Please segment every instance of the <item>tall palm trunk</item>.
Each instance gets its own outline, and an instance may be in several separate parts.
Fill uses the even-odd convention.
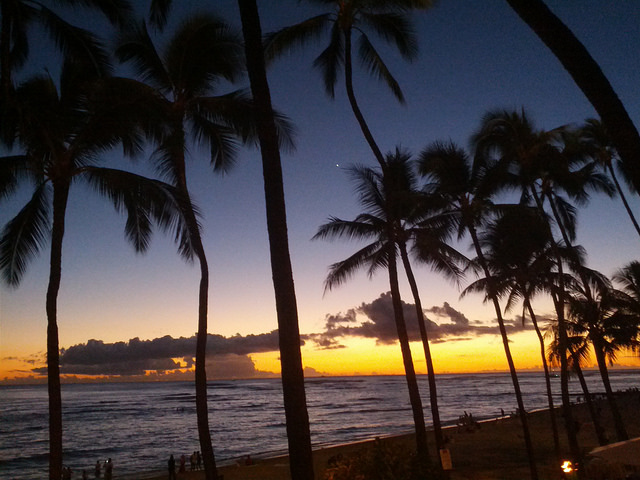
[[[614,394],[610,383],[604,350],[598,341],[594,341],[593,345],[598,366],[605,390],[605,392],[611,411],[618,441],[624,441],[629,439],[622,417],[616,403]]]
[[[638,235],[640,235],[640,226],[637,221],[633,212],[630,207],[630,206],[618,180],[617,176],[611,162],[607,162],[607,168],[616,188],[619,195],[627,213]]]
[[[388,270],[393,309],[397,332],[400,345],[411,406],[414,420],[416,439],[416,445],[418,457],[424,464],[429,464],[426,428],[423,409],[409,343],[409,341],[401,300],[398,279],[395,251],[390,251],[388,257]],[[394,249],[395,245],[391,244],[390,249]]]
[[[208,411],[207,377],[206,368],[206,352],[208,329],[208,303],[209,269],[196,218],[187,191],[183,192],[187,197],[187,208],[186,215],[192,240],[200,266],[201,277],[199,286],[198,305],[198,328],[196,342],[195,378],[197,424],[198,428],[199,440],[205,472],[205,479],[210,480],[217,480],[218,476],[215,458],[210,431]]]
[[[344,31],[345,37],[345,86],[350,105],[363,134],[373,153],[380,166],[384,169],[385,165],[384,157],[373,136],[366,122],[357,102],[353,87],[352,61],[351,48],[351,30]]]
[[[424,313],[422,307],[416,280],[412,270],[406,249],[406,244],[400,243],[400,251],[403,264],[413,296],[416,309],[417,318],[425,355],[427,368],[430,397],[430,404],[434,428],[436,446],[438,451],[444,449],[444,443],[438,405],[435,374],[425,322]]]
[[[270,248],[271,264],[278,321],[283,393],[291,475],[292,480],[313,480],[314,476],[310,432],[300,346],[300,339],[295,291],[289,251],[284,193],[281,163],[268,83],[265,70],[260,21],[255,0],[238,0],[244,38],[247,67],[253,98],[256,105],[257,127],[261,150],[264,181],[267,224]]]
[[[195,379],[197,426],[206,480],[217,480],[218,476],[209,425],[206,364],[206,349],[208,330],[208,305],[209,271],[205,252],[201,237],[200,230],[188,189],[185,166],[184,149],[180,149],[180,157],[174,159],[177,172],[177,187],[181,197],[183,213],[187,226],[190,240],[199,263],[201,276],[199,285],[198,302],[198,328],[196,336],[196,348]],[[178,128],[175,133],[181,137],[180,141],[184,144],[184,132]],[[176,124],[182,126],[182,120]]]
[[[62,248],[65,226],[65,215],[67,206],[69,190],[69,184],[65,182],[54,182],[52,238],[50,257],[50,269],[49,282],[46,295],[47,333],[47,364],[49,411],[49,480],[59,480],[62,474],[63,458],[62,436],[63,432],[61,391],[59,359],[59,345],[57,319],[57,302],[61,281]]]
[[[625,168],[629,173],[636,189],[640,190],[640,135],[619,98],[598,64],[566,25],[540,0],[507,0],[512,9],[520,16],[553,53],[567,71],[595,109],[609,132],[619,154],[624,163]]]
[[[567,353],[569,345],[567,331],[564,308],[564,301],[566,294],[563,263],[559,250],[552,231],[550,222],[547,219],[546,224],[547,234],[558,271],[558,286],[557,290],[551,294],[556,312],[558,324],[558,342],[559,346],[561,389],[562,409],[569,446],[570,453],[573,458],[574,462],[579,462],[582,456],[578,441],[576,426],[573,420],[568,383],[569,378]],[[546,218],[546,213],[544,207],[535,187],[530,185],[529,190],[542,217],[540,218]],[[578,473],[579,478],[583,478],[584,472],[579,468]]]
[[[572,361],[573,369],[578,377],[592,421],[594,425],[595,432],[598,439],[599,445],[603,446],[609,443],[607,439],[603,428],[600,421],[599,414],[597,413],[594,405],[580,364],[580,360],[577,354],[571,349],[570,350]]]
[[[550,418],[552,429],[552,433],[554,444],[554,449],[557,459],[560,460],[561,454],[558,429],[557,424],[552,392],[548,365],[545,352],[545,345],[543,336],[538,325],[536,316],[529,299],[527,295],[525,299],[525,306],[529,312],[531,319],[533,325],[540,344],[541,356],[544,371],[547,396]]]
[[[538,476],[527,416],[520,388],[516,370],[510,350],[509,341],[496,292],[494,281],[481,248],[477,233],[472,222],[468,220],[467,228],[471,236],[474,247],[480,264],[486,278],[490,297],[494,306],[501,336],[517,402],[519,414],[521,421],[530,470],[532,480],[537,480]]]

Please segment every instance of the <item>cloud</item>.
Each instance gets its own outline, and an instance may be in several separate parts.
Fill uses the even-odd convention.
[[[107,343],[94,339],[61,350],[60,361],[61,373],[66,376],[98,376],[124,379],[192,380],[197,337],[178,337],[164,336],[149,340],[134,338],[126,342]],[[347,348],[343,341],[349,337],[373,338],[378,344],[391,344],[397,342],[397,332],[390,292],[385,292],[372,301],[350,309],[344,313],[328,314],[325,318],[324,331],[301,335],[301,345],[309,340],[317,349],[332,350]],[[210,379],[243,378],[274,376],[272,372],[257,371],[250,354],[279,351],[278,332],[275,330],[264,334],[226,337],[219,335],[207,335],[207,372]],[[469,319],[446,302],[439,306],[434,306],[424,310],[426,327],[430,342],[466,341],[482,335],[499,335],[496,321],[489,325]],[[401,302],[410,341],[419,341],[420,337],[415,304]],[[504,321],[509,334],[531,328],[528,322],[523,326],[521,317]],[[34,366],[44,364],[38,354],[27,360]],[[46,365],[30,370],[37,375],[46,375]],[[306,367],[305,376],[312,376],[321,374],[310,367]],[[539,318],[540,324],[549,319]]]
[[[326,315],[324,332],[307,336],[319,349],[331,349],[344,348],[341,340],[349,336],[375,339],[378,344],[391,344],[397,342],[398,337],[392,301],[390,292],[385,292],[369,303],[362,303],[359,307],[349,310],[344,314]],[[427,334],[431,342],[458,341],[468,340],[481,335],[499,335],[497,321],[489,325],[479,321],[471,321],[461,312],[455,309],[445,301],[442,306],[435,306],[423,310]],[[415,304],[402,302],[402,309],[410,341],[417,341],[421,339]],[[524,327],[520,320],[504,320],[508,334],[531,328],[527,323]]]
[[[61,374],[68,375],[138,376],[152,373],[158,375],[181,375],[192,376],[191,370],[194,365],[196,342],[195,336],[189,338],[166,336],[150,340],[131,339],[127,342],[106,343],[100,340],[92,339],[83,344],[78,344],[61,350],[60,359]],[[208,335],[208,373],[211,378],[232,378],[258,376],[263,376],[264,372],[259,372],[248,355],[254,353],[278,351],[278,337],[277,330],[268,333],[255,335],[224,337],[220,335]],[[32,369],[35,374],[45,375],[47,370],[45,366]]]

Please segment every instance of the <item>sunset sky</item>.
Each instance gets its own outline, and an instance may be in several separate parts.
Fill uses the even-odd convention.
[[[341,83],[332,102],[325,94],[319,73],[310,66],[324,44],[315,44],[276,62],[268,72],[274,105],[297,125],[297,150],[283,155],[289,236],[303,345],[303,362],[309,374],[398,374],[402,372],[384,271],[370,280],[363,271],[337,289],[323,293],[323,283],[329,265],[347,257],[359,247],[354,243],[309,240],[330,215],[351,220],[360,210],[344,167],[355,164],[375,165],[349,106]],[[430,11],[414,14],[420,49],[419,58],[410,65],[386,47],[379,48],[407,98],[407,106],[399,105],[385,86],[356,69],[355,91],[373,133],[384,152],[400,146],[416,154],[432,141],[452,139],[464,147],[485,112],[494,108],[525,109],[538,127],[547,129],[595,116],[595,112],[556,59],[502,0],[440,0]],[[118,216],[109,203],[81,185],[74,185],[68,210],[58,314],[63,372],[72,375],[150,375],[162,379],[187,378],[181,372],[190,367],[197,319],[198,268],[181,261],[170,237],[158,231],[147,254],[137,256],[123,238],[124,218]],[[242,149],[235,169],[225,178],[212,174],[204,152],[192,151],[189,175],[192,194],[203,213],[203,235],[211,272],[209,324],[211,361],[210,376],[242,377],[271,374],[279,370],[274,299],[269,262],[261,165],[257,149]],[[438,373],[506,369],[501,339],[496,335],[495,314],[475,295],[459,299],[461,289],[422,267],[415,270],[430,328],[435,366]],[[570,27],[602,67],[636,125],[640,123],[640,4],[634,1],[550,0],[546,2]],[[42,378],[46,340],[45,294],[48,280],[48,247],[31,265],[18,289],[0,285],[0,380],[21,377]],[[597,196],[579,214],[578,242],[586,248],[589,266],[609,275],[638,256],[639,241],[619,201]],[[537,341],[528,324],[523,329],[518,310],[507,314],[516,366],[529,369],[541,365]],[[310,17],[315,11],[295,0],[259,1],[265,33]],[[171,21],[176,24],[184,18],[186,5],[215,5],[229,22],[240,27],[235,0],[198,1],[178,2]],[[0,226],[13,217],[30,196],[28,187],[0,205]],[[42,42],[32,45],[31,72],[56,71]],[[132,166],[115,153],[109,158],[122,168],[153,174],[143,158]],[[422,346],[415,342],[413,350],[417,371],[426,372]],[[640,366],[639,359],[622,354],[617,364]],[[405,281],[401,290],[410,315],[413,304]],[[536,305],[541,315],[552,315],[549,303],[543,300]],[[631,198],[632,209],[640,213],[640,200]],[[471,256],[466,238],[460,247]],[[414,314],[407,319],[416,331]]]

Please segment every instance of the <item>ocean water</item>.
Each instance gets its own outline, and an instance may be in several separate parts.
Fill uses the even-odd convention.
[[[138,473],[164,469],[169,455],[189,454],[199,449],[196,424],[194,384],[185,382],[162,383],[130,383],[70,384],[62,386],[64,437],[64,463],[72,468],[77,479],[84,468],[91,474],[97,460],[114,459],[114,477],[142,478]],[[410,432],[413,426],[405,379],[401,376],[312,378],[307,380],[307,399],[314,447],[333,445],[380,436]],[[255,457],[287,452],[286,438],[280,381],[276,379],[209,382],[208,394],[210,425],[216,458],[219,463],[231,462],[249,454]],[[46,386],[0,387],[0,478],[10,480],[34,480],[48,477],[48,407]],[[444,424],[452,424],[466,411],[478,419],[490,419],[515,410],[516,406],[510,375],[502,373],[487,374],[437,375],[440,415]],[[546,398],[543,373],[526,372],[519,375],[526,408],[532,410],[546,407]],[[611,371],[611,379],[615,391],[640,387],[640,371]],[[419,381],[427,422],[431,419],[427,378],[420,376]],[[598,372],[587,372],[587,379],[593,393],[604,392]],[[553,378],[554,393],[558,404],[560,391],[559,379]],[[579,381],[573,380],[570,385],[571,391],[580,395]]]

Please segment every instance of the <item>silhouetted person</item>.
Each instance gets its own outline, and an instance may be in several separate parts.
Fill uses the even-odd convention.
[[[180,460],[179,473],[184,473],[185,471],[186,460],[186,456],[183,454],[182,453]]]
[[[99,459],[96,463],[95,468],[95,477],[98,478],[100,477],[101,473],[101,465]]]
[[[176,480],[175,467],[175,460],[173,455],[171,454],[168,461],[168,466],[169,480]]]
[[[109,458],[105,464],[105,474],[104,479],[107,480],[112,480],[113,465],[112,460],[113,459]]]

